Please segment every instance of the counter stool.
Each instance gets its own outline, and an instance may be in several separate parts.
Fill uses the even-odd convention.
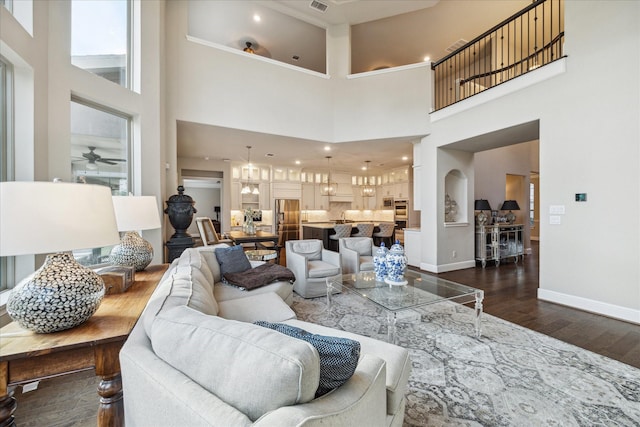
[[[380,242],[384,242],[389,249],[393,243],[393,235],[395,227],[395,223],[389,222],[383,222],[379,224],[379,231],[373,234],[374,244],[379,247]]]
[[[351,237],[367,237],[371,238],[373,234],[374,226],[374,224],[370,223],[359,223],[358,225],[357,223],[358,233],[355,234]]]
[[[334,226],[335,234],[329,235],[329,249],[333,251],[338,252],[339,251],[338,242],[340,238],[349,237],[351,236],[352,224],[349,223],[345,224],[335,224]]]

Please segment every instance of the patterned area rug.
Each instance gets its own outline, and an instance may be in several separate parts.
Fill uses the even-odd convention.
[[[473,309],[453,303],[440,303],[423,309],[407,312],[397,326],[398,344],[409,349],[413,365],[409,384],[404,426],[414,426],[640,426],[640,370],[489,315],[483,314],[481,339],[474,336]],[[325,298],[306,300],[295,295],[293,308],[300,319],[384,340],[387,336],[386,313],[355,295],[341,294],[334,296],[331,312],[327,312]]]

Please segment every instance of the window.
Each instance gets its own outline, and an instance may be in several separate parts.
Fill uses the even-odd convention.
[[[74,182],[78,182],[109,186],[113,195],[127,195],[132,189],[130,159],[130,130],[132,120],[130,116],[73,97],[71,101],[71,171]],[[107,261],[111,246],[80,251],[74,251],[74,255],[82,265],[96,265]]]
[[[534,222],[535,216],[534,208],[535,206],[535,184],[530,182],[529,208],[529,216],[530,226],[533,227],[535,226],[535,220]]]
[[[0,55],[0,181],[9,181],[14,179],[13,151],[12,116],[12,78],[13,76],[11,64]],[[12,288],[15,283],[14,266],[14,257],[0,257],[0,291]]]
[[[13,12],[13,0],[0,0],[0,5],[3,5],[9,12]]]
[[[108,80],[126,87],[130,88],[131,54],[131,0],[72,0],[71,6],[72,10],[71,61],[73,65],[100,76]]]

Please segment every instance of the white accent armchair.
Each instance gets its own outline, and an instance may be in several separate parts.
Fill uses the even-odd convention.
[[[339,251],[341,260],[342,274],[354,274],[363,271],[374,271],[373,257],[378,248],[373,243],[373,239],[369,237],[349,237],[339,239]]]
[[[341,274],[340,258],[340,254],[323,248],[322,240],[316,239],[308,239],[306,240],[290,240],[285,242],[286,266],[295,274],[294,290],[297,294],[305,298],[312,298],[326,295],[326,278]]]

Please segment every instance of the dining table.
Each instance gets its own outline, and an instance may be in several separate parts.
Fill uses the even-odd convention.
[[[249,234],[243,231],[237,230],[233,230],[225,233],[228,238],[232,240],[235,245],[238,245],[252,243],[269,242],[273,242],[274,246],[277,245],[279,237],[278,235],[270,232],[262,231],[256,231],[255,234]]]

